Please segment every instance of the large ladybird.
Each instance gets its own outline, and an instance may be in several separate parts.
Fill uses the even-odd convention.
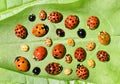
[[[99,19],[95,16],[90,16],[87,21],[87,25],[89,28],[90,29],[96,29],[98,27],[99,23]]]
[[[74,29],[79,23],[79,18],[75,15],[70,15],[65,19],[64,23],[66,28],[70,29]]]
[[[54,46],[52,50],[52,54],[54,58],[58,59],[63,58],[63,57],[65,54],[66,50],[64,45],[62,44],[58,44]]]
[[[39,18],[42,20],[45,20],[47,17],[47,13],[43,10],[41,10],[39,14]]]
[[[16,26],[14,30],[16,36],[23,39],[26,38],[28,33],[27,34],[27,30],[23,25],[20,24],[16,25]]]
[[[86,58],[86,54],[85,50],[81,47],[80,47],[76,49],[74,53],[74,55],[75,59],[76,59],[81,62],[82,61]]]
[[[106,51],[102,50],[100,50],[97,52],[97,56],[98,60],[104,62],[109,60],[109,55]]]
[[[39,61],[44,59],[46,57],[47,53],[47,51],[45,47],[41,46],[37,47],[34,51],[33,56],[34,54],[34,59]]]
[[[108,45],[110,42],[110,35],[106,32],[101,31],[98,36],[98,40],[101,44],[106,45]]]
[[[18,56],[18,58],[17,56],[14,62],[17,69],[24,72],[28,71],[30,67],[30,63],[29,62],[26,58],[22,56]]]
[[[48,19],[51,21],[49,22],[56,23],[61,22],[62,18],[63,20],[63,15],[59,12],[53,11],[55,12],[51,12],[48,17]]]
[[[45,68],[45,70],[48,74],[52,75],[56,75],[59,74],[62,70],[62,66],[58,63],[54,62],[49,63]]]
[[[78,64],[77,67],[76,71],[76,75],[81,79],[85,79],[84,80],[88,78],[89,74],[89,72],[87,68],[85,66]]]
[[[38,24],[34,26],[32,30],[32,34],[37,37],[41,37],[47,34],[47,33],[49,29],[47,25],[43,24]]]

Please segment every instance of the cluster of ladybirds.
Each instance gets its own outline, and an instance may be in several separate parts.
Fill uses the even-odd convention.
[[[69,54],[65,55],[66,52],[66,49],[64,45],[62,44],[57,44],[53,47],[52,52],[52,56],[56,59],[60,59],[64,57],[65,56],[65,59],[67,63],[71,63],[72,61],[72,56]],[[63,17],[63,15],[59,12],[55,11],[50,13],[48,17],[47,17],[47,13],[43,10],[41,10],[39,14],[39,18],[43,21],[44,20],[46,20],[46,17],[52,23],[58,23],[62,21]],[[17,56],[14,62],[18,70],[23,71],[28,71],[30,68],[30,64],[28,60],[24,57],[23,56],[19,56],[18,58]],[[42,37],[48,33],[49,29],[49,28],[47,25],[43,24],[36,24],[32,29],[32,34],[37,37]],[[72,29],[76,28],[79,23],[79,18],[75,15],[69,15],[64,21],[65,28],[72,30]],[[55,75],[59,74],[63,69],[63,68],[60,64],[55,62],[50,62],[45,68],[45,69],[48,74]],[[39,61],[44,59],[47,55],[47,51],[45,47],[41,46],[40,46],[36,48],[33,53],[34,57],[34,59]],[[89,75],[89,72],[87,68],[83,65],[78,64],[76,68],[76,74],[79,78],[83,79],[87,79]],[[20,38],[24,39],[26,38],[28,34],[27,30],[23,25],[19,24],[15,26],[14,32],[15,30],[15,35]],[[84,61],[86,57],[86,52],[84,48],[80,47],[79,47],[75,50],[74,55],[75,59],[76,59],[80,62]],[[98,40],[101,44],[106,45],[108,45],[110,42],[110,36],[107,32],[101,31],[98,35]],[[96,29],[99,25],[99,19],[95,16],[90,16],[87,21],[87,26],[92,30]],[[97,53],[97,57],[100,61],[104,62],[109,60],[109,55],[106,51],[102,50],[99,50]],[[86,32],[84,29],[80,29],[77,31],[77,35],[81,38],[85,38],[86,34]],[[86,50],[92,51],[95,47],[95,43],[93,42],[89,42],[86,46]],[[65,31],[59,28],[60,29],[56,29],[56,34],[60,37],[64,37],[65,35]],[[67,44],[71,46],[73,46],[75,45],[75,41],[71,38],[70,37],[67,41]],[[46,45],[50,47],[52,44],[52,39],[50,38],[46,38],[45,43]],[[33,73],[37,75],[39,74],[41,70],[40,69],[39,67],[35,67],[33,70]],[[31,14],[28,18],[30,22],[35,21],[36,17],[34,14]],[[95,61],[93,60],[88,60],[88,65],[91,67],[95,67]],[[21,49],[22,51],[26,51],[30,48],[26,45],[21,45]],[[68,75],[73,71],[70,69],[65,69],[64,72],[64,73]]]

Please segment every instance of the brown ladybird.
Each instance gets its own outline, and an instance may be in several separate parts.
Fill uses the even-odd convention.
[[[41,10],[39,14],[39,18],[42,20],[45,20],[47,17],[47,13],[43,10]]]
[[[65,57],[65,60],[68,64],[72,62],[72,56],[69,54],[68,53]]]

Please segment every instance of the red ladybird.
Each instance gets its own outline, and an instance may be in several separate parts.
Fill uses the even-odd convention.
[[[35,49],[33,55],[34,53],[34,59],[37,60],[42,60],[46,57],[47,53],[47,51],[45,47],[41,46],[40,46]]]
[[[52,50],[52,54],[54,58],[58,59],[63,58],[63,57],[65,54],[66,50],[64,45],[62,44],[58,44],[54,46]]]
[[[97,53],[97,57],[99,60],[100,61],[104,62],[109,60],[109,55],[106,51],[102,50],[99,50]]]
[[[82,61],[86,58],[86,54],[85,50],[81,47],[80,47],[76,49],[74,55],[74,56],[77,60],[81,62]]]
[[[58,23],[59,22],[63,19],[63,15],[59,12],[51,12],[49,15],[48,20],[49,18],[50,22],[54,23]]]
[[[65,22],[64,23],[66,28],[70,29],[74,29],[79,23],[79,18],[75,15],[69,15],[65,20]]]
[[[47,13],[43,10],[41,10],[39,14],[39,18],[42,20],[45,20],[47,17]]]
[[[49,63],[45,68],[45,70],[48,74],[52,75],[55,75],[59,74],[62,70],[62,66],[59,64],[55,62],[53,62]]]
[[[17,26],[16,24],[15,30],[14,28],[15,34],[16,36],[23,39],[26,38],[27,34],[27,30],[26,29],[23,25],[19,24]]]
[[[97,17],[95,16],[90,16],[87,21],[87,25],[90,29],[94,29],[98,27],[99,23],[99,21]]]
[[[81,79],[85,79],[84,80],[88,78],[89,74],[89,72],[87,68],[82,65],[78,64],[77,67],[76,71],[76,75]]]

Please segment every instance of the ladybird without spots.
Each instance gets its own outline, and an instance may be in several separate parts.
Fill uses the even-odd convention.
[[[46,46],[50,47],[52,44],[52,39],[50,38],[46,38],[44,43],[45,43]]]
[[[28,60],[24,57],[22,56],[18,56],[17,58],[16,56],[14,63],[17,69],[24,72],[28,71],[30,68],[30,64]]]
[[[52,75],[56,75],[59,74],[62,70],[63,67],[58,63],[54,62],[49,63],[45,68],[45,70],[48,74]]]
[[[70,15],[65,19],[64,23],[66,28],[70,29],[74,29],[79,23],[79,18],[75,15]]]
[[[39,14],[39,18],[42,20],[45,20],[47,17],[47,13],[43,10],[41,10]]]
[[[75,46],[75,42],[74,39],[70,38],[68,39],[67,40],[67,44],[70,46]]]
[[[65,60],[68,64],[72,62],[72,56],[69,54],[68,53],[65,57]]]
[[[58,44],[54,46],[52,50],[52,54],[54,58],[59,59],[63,58],[64,54],[65,56],[66,50],[66,49],[64,45],[62,44]]]
[[[86,59],[86,54],[85,50],[81,47],[80,47],[76,49],[74,53],[74,55],[75,59],[76,59],[81,62],[84,61],[85,57]]]
[[[78,64],[76,70],[76,74],[80,79],[84,79],[84,80],[88,78],[89,74],[89,72],[87,68],[85,66]]]
[[[109,61],[109,55],[106,51],[102,50],[99,50],[97,53],[97,57],[99,61],[104,62]]]
[[[16,26],[14,30],[16,36],[23,39],[26,38],[28,33],[27,34],[27,30],[23,25],[20,24],[16,25]]]
[[[34,54],[34,59],[39,61],[44,59],[46,57],[47,53],[47,51],[45,47],[41,46],[37,47],[34,51],[33,56]]]
[[[99,23],[99,19],[95,16],[90,16],[87,21],[87,25],[89,28],[90,29],[96,29],[98,27]]]
[[[98,35],[98,40],[101,44],[106,45],[108,45],[110,42],[110,35],[106,32],[101,31]]]
[[[39,24],[35,25],[32,29],[32,34],[37,37],[41,37],[47,34],[47,33],[49,29],[47,25],[43,24]]]
[[[54,11],[55,12],[51,12],[48,17],[48,18],[50,21],[50,22],[54,23],[58,23],[62,21],[63,17],[63,16],[60,12]]]

